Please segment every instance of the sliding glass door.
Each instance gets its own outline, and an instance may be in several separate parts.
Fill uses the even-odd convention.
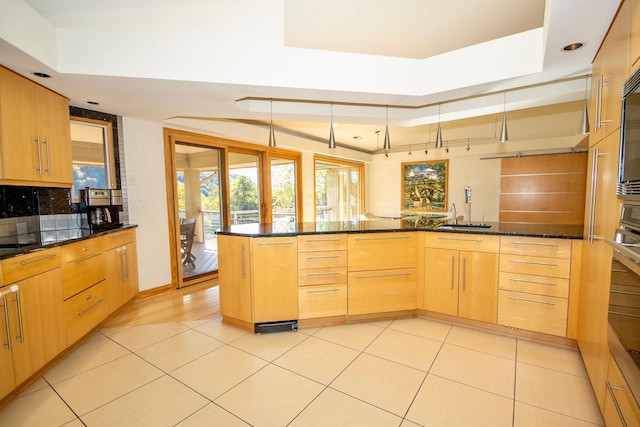
[[[363,177],[364,169],[362,164],[344,161],[337,159],[315,156],[315,185],[316,195],[315,199],[316,221],[351,221],[358,220],[364,205]]]

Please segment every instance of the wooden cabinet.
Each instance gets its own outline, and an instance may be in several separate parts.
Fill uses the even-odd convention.
[[[73,181],[69,110],[67,99],[0,66],[0,181],[7,184],[24,184],[70,187]]]
[[[425,297],[424,306],[426,310],[492,323],[496,322],[497,309],[498,257],[499,237],[478,235],[455,235],[451,233],[428,233],[425,237],[425,284]]]
[[[109,234],[102,238],[103,240],[106,270],[106,297],[109,313],[113,312],[132,299],[138,292],[137,252],[135,234],[135,230],[128,230]]]
[[[105,258],[103,251],[103,242],[101,238],[93,238],[84,240],[61,247],[61,261],[64,284],[64,300],[68,299],[73,296],[106,278]]]
[[[348,309],[348,315],[354,315],[410,310],[416,309],[417,265],[417,232],[400,233],[357,233],[348,236],[348,285],[347,289]]]
[[[238,236],[218,235],[219,275],[220,310],[224,320],[243,322],[247,325],[253,323],[252,309],[253,305],[252,279],[251,248],[251,238]]]
[[[64,317],[62,276],[61,274],[59,248],[55,248],[4,260],[2,266],[6,291],[14,284],[18,288],[2,299],[5,317],[3,321],[11,338],[11,360],[13,367],[14,385],[21,384],[58,354],[65,349],[67,344]]]
[[[613,356],[609,355],[606,385],[606,391],[604,401],[603,416],[606,426],[611,427],[636,426],[640,425],[640,409],[625,380]]]
[[[1,262],[0,265],[0,340],[2,344],[0,348],[0,400],[15,388],[15,382],[10,341],[11,340],[10,325],[8,322],[9,316],[9,309],[8,302],[13,293],[9,286],[4,287]]]
[[[640,0],[631,0],[630,9],[630,46],[629,50],[630,54],[629,56],[630,72],[640,66]]]
[[[298,291],[299,319],[306,319],[335,316],[345,316],[347,312],[347,234],[332,234],[330,235],[308,235],[298,236]]]

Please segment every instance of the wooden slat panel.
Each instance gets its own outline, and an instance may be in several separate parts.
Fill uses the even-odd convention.
[[[527,211],[560,212],[578,212],[582,213],[584,211],[585,193],[546,194],[501,194],[500,199],[500,209],[506,211]]]
[[[502,175],[539,174],[547,173],[570,172],[582,172],[586,171],[587,165],[587,153],[575,153],[571,154],[566,154],[543,156],[539,156],[508,158],[502,159]]]
[[[578,188],[584,188],[586,181],[586,170],[581,173],[539,175],[501,176],[501,193],[537,193],[560,192],[576,192]]]
[[[500,212],[499,221],[507,223],[527,223],[550,224],[583,224],[584,218],[583,212],[575,213],[538,212]]]

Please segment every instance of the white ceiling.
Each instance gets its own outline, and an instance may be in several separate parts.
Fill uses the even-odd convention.
[[[495,141],[495,123],[505,108],[511,115],[534,116],[543,105],[558,104],[578,118],[592,60],[621,1],[617,0],[232,0],[109,0],[14,0],[0,2],[0,63],[30,78],[35,70],[48,72],[53,78],[37,81],[69,97],[72,105],[204,132],[219,136],[266,144],[271,107],[280,146],[293,146],[301,138],[326,143],[332,102],[337,145],[375,153],[380,143],[376,131],[383,131],[387,116],[394,149],[434,140],[434,124],[440,120],[456,141]],[[466,126],[467,132],[453,131],[463,118],[474,117],[485,126]],[[510,140],[542,137],[523,128],[521,132],[510,129]],[[562,46],[581,41],[585,47],[573,52],[562,52]],[[561,133],[575,133],[579,124],[570,123]],[[89,100],[100,102],[99,107],[85,104]]]

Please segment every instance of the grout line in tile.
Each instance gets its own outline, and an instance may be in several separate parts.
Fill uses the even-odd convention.
[[[42,377],[42,378],[59,398],[69,409],[74,415],[76,418],[78,420],[86,427],[86,423],[80,419],[80,416],[58,392],[53,385],[46,380],[46,378]],[[67,424],[73,420],[72,420],[64,424]]]

